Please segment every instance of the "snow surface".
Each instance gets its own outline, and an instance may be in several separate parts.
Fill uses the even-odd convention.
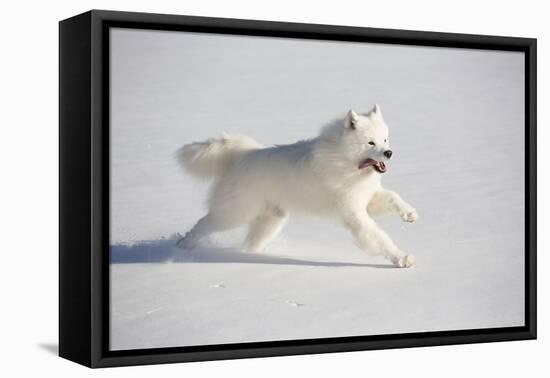
[[[493,327],[524,325],[524,256],[523,57],[521,53],[260,38],[115,29],[112,33],[111,143],[111,349],[127,349]],[[350,236],[334,220],[292,217],[280,237],[262,255],[238,251],[243,229],[217,235],[192,253],[175,248],[176,233],[185,233],[204,212],[207,184],[184,175],[176,165],[171,154],[182,144],[219,135],[224,131],[245,133],[265,144],[288,143],[315,135],[320,126],[352,107],[365,112],[375,102],[379,103],[389,126],[394,157],[384,178],[384,185],[401,193],[421,214],[418,223],[403,224],[396,216],[379,221],[401,248],[418,259],[414,269],[395,269],[384,260],[370,257],[355,246]]]

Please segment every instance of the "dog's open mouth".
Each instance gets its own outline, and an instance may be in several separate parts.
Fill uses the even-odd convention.
[[[363,161],[359,164],[358,169],[362,170],[363,169],[372,166],[377,172],[382,173],[386,172],[386,166],[384,162],[375,160],[370,158],[367,158],[367,159]]]

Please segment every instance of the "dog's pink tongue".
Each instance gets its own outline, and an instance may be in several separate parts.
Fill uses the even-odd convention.
[[[371,166],[379,173],[385,173],[387,168],[386,167],[385,163],[381,161],[380,162],[369,158],[359,164],[358,169],[360,170]]]
[[[378,164],[379,163],[375,160],[370,158],[365,160],[359,164],[358,169],[360,169],[360,170],[368,167],[371,166]]]

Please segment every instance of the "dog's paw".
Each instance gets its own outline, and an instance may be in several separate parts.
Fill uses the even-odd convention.
[[[416,222],[419,216],[418,217],[418,212],[413,208],[412,208],[402,212],[401,211],[400,216],[403,221],[411,223]]]
[[[393,260],[394,264],[398,266],[400,268],[410,268],[414,266],[415,264],[415,259],[414,255],[407,255],[400,258],[395,258],[397,259]]]

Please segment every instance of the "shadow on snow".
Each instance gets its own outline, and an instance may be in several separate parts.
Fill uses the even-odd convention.
[[[189,263],[234,263],[257,264],[286,265],[323,267],[358,267],[381,268],[394,268],[389,264],[371,264],[304,260],[300,259],[277,256],[255,253],[246,253],[234,248],[223,248],[212,246],[200,246],[192,250],[187,250],[181,249],[175,246],[176,240],[171,238],[149,241],[145,241],[133,244],[119,244],[110,246],[110,264],[146,263],[161,263],[166,262]]]

